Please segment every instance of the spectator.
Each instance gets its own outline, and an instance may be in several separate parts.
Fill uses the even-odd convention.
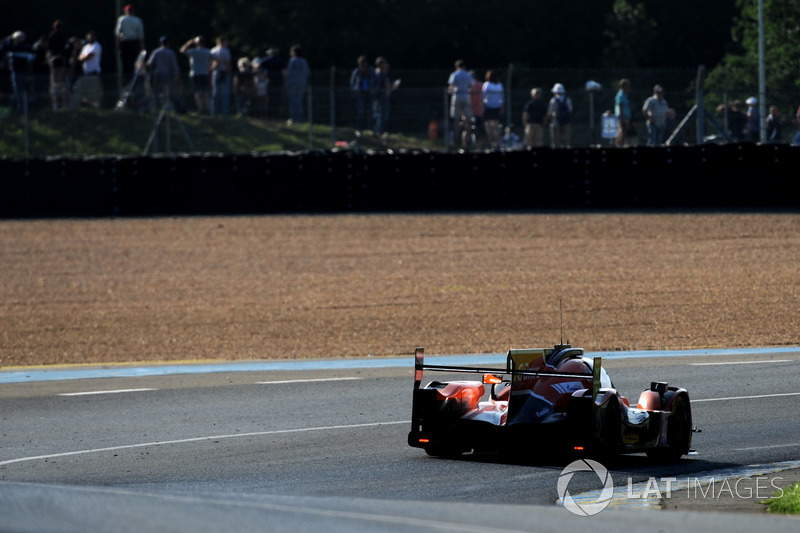
[[[237,70],[233,80],[237,111],[240,116],[249,116],[251,112],[257,92],[256,76],[249,58],[243,57],[237,61]]]
[[[779,108],[772,104],[769,108],[769,113],[766,119],[767,142],[772,143],[779,143],[783,142],[783,130],[787,124],[781,116]]]
[[[147,62],[147,67],[150,73],[153,93],[154,104],[156,108],[160,108],[172,99],[171,86],[178,81],[180,73],[175,52],[169,46],[169,41],[166,36],[162,36],[159,40],[160,47],[152,52]]]
[[[487,70],[485,77],[485,81],[482,87],[482,93],[484,108],[484,120],[487,143],[491,149],[498,149],[502,138],[500,125],[502,112],[502,108],[504,101],[504,88],[496,72],[492,70]]]
[[[65,30],[63,21],[59,19],[53,22],[51,33],[48,35],[47,50],[47,58],[50,69],[50,93],[52,102],[53,110],[65,109],[69,107],[69,80],[67,72],[67,66],[68,60],[71,55],[71,45],[67,34]]]
[[[230,115],[230,104],[232,81],[232,63],[230,50],[228,48],[229,39],[225,36],[220,36],[217,40],[217,44],[210,52],[212,56],[212,82],[211,115],[227,117]]]
[[[115,33],[116,45],[119,51],[123,75],[123,82],[125,83],[135,74],[135,65],[138,57],[141,51],[145,50],[144,35],[144,28],[142,20],[134,14],[135,9],[134,6],[129,4],[124,7],[124,14],[118,18],[115,29]]]
[[[210,73],[210,69],[212,62],[212,57],[211,52],[206,46],[204,36],[198,36],[189,40],[181,46],[180,52],[184,54],[189,58],[190,66],[190,75],[197,109],[199,114],[210,113],[211,90]]]
[[[564,85],[560,83],[556,83],[551,90],[553,95],[548,106],[548,114],[547,119],[550,125],[551,139],[551,145],[553,148],[562,147],[568,148],[570,146],[571,130],[571,124],[573,109],[572,101],[566,94]]]
[[[792,143],[793,146],[800,146],[800,130],[799,130],[794,137]],[[796,122],[795,120],[796,125],[800,126],[800,106],[798,106],[798,108],[796,112]]]
[[[543,92],[541,88],[536,87],[531,90],[531,99],[524,105],[522,116],[522,123],[524,126],[524,139],[525,145],[529,148],[543,146],[543,139],[544,127],[547,115],[547,104],[543,98]]]
[[[653,95],[647,98],[643,104],[642,111],[646,118],[648,137],[647,146],[658,146],[664,143],[665,139],[665,124],[668,107],[667,101],[663,98],[663,89],[661,85],[655,85],[653,91]]]
[[[760,112],[758,106],[758,102],[757,98],[751,96],[746,99],[747,110],[745,114],[746,118],[745,132],[745,136],[744,140],[747,142],[758,142],[760,139]]]
[[[740,100],[734,100],[731,104],[727,112],[728,114],[728,128],[734,141],[739,142],[744,141],[747,120],[746,115],[741,111],[742,104]]]
[[[285,82],[287,64],[281,55],[279,48],[273,47],[266,51],[267,55],[260,64],[260,70],[266,74],[268,83],[268,117],[273,119],[278,117],[282,112],[283,93]]]
[[[627,137],[630,131],[633,127],[632,118],[632,112],[628,94],[631,92],[631,82],[627,79],[621,79],[619,82],[619,89],[615,97],[615,115],[617,118],[617,132],[615,140],[615,146],[620,147],[627,146]]]
[[[468,146],[470,137],[468,129],[471,122],[472,112],[472,106],[470,97],[470,93],[473,83],[473,78],[466,70],[464,60],[457,60],[455,63],[455,70],[450,75],[448,79],[448,92],[451,96],[450,115],[453,122],[453,126],[454,138],[465,148]]]
[[[33,87],[33,98],[31,98],[32,103],[37,104],[42,96],[48,93],[50,69],[48,58],[48,35],[40,35],[34,44],[32,48],[34,56],[32,63],[32,73],[34,78]]]
[[[96,32],[91,31],[86,34],[86,42],[81,49],[77,58],[78,63],[82,65],[83,74],[76,82],[71,100],[70,108],[77,109],[84,103],[96,109],[100,107],[103,94],[103,86],[100,78],[101,70],[102,47],[96,39]]]
[[[287,66],[285,83],[289,102],[289,124],[296,122],[303,122],[305,119],[305,97],[308,87],[310,75],[310,70],[307,62],[303,55],[303,49],[301,45],[295,44],[290,49],[290,59]]]
[[[400,80],[391,81],[389,75],[389,62],[383,57],[376,58],[376,67],[373,79],[373,106],[374,132],[379,135],[385,135],[389,117],[389,99],[392,91],[396,89],[400,84]]]
[[[366,129],[368,122],[367,117],[371,110],[371,92],[373,72],[369,64],[368,58],[364,55],[358,57],[357,62],[357,66],[353,71],[350,78],[350,88],[355,101],[356,111],[356,130],[358,136],[362,130]]]
[[[27,86],[28,76],[31,70],[31,66],[35,56],[32,48],[26,41],[26,36],[24,32],[20,31],[15,31],[12,35],[6,38],[3,44],[3,50],[6,52],[12,77],[12,87],[17,109],[22,111],[27,109],[28,101]]]
[[[265,71],[261,70],[261,64],[263,59],[256,57],[251,60],[251,67],[253,71],[256,90],[256,94],[253,103],[253,115],[262,118],[266,118],[268,110],[268,79]]]
[[[502,150],[511,151],[521,150],[525,149],[525,145],[517,134],[513,132],[513,129],[510,125],[504,128],[505,133],[500,143],[500,147]]]
[[[472,143],[477,146],[483,142],[483,136],[481,132],[484,130],[484,113],[482,91],[482,82],[478,80],[474,70],[470,70],[469,73],[472,79],[470,94],[472,117],[470,122],[470,126],[472,130]]]

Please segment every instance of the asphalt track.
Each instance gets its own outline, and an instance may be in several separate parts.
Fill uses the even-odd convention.
[[[412,366],[410,357],[387,365],[385,358],[316,363],[304,368],[212,365],[169,367],[110,367],[100,375],[115,376],[122,369],[137,374],[112,377],[85,377],[90,368],[67,369],[73,378],[46,379],[46,370],[0,372],[0,531],[350,531],[552,531],[589,526],[594,531],[720,531],[797,531],[797,519],[767,516],[619,509],[615,505],[590,518],[576,516],[557,504],[557,482],[566,463],[547,455],[514,462],[490,454],[469,455],[457,460],[434,459],[406,445],[410,414]],[[624,457],[608,465],[615,487],[674,477],[690,479],[753,465],[793,464],[800,456],[800,414],[797,409],[799,348],[679,353],[606,354],[604,363],[619,390],[634,401],[652,379],[686,387],[692,395],[694,422],[703,431],[694,435],[695,453],[675,465],[653,465],[642,455]],[[575,475],[568,486],[571,494],[598,490],[598,476]],[[472,357],[474,364],[502,363],[502,356]]]

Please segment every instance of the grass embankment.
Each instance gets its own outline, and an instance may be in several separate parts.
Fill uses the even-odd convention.
[[[333,137],[331,127],[324,125],[313,125],[310,134],[308,124],[287,125],[285,121],[272,121],[242,117],[218,118],[193,114],[168,114],[160,121],[159,128],[155,127],[157,115],[147,112],[100,110],[64,111],[38,110],[31,114],[28,129],[28,149],[26,154],[24,116],[17,114],[5,117],[0,122],[0,157],[10,158],[31,157],[103,155],[142,155],[153,131],[157,131],[158,144],[151,146],[149,153],[168,151],[178,153],[262,153],[332,148],[336,143],[350,143],[356,139],[353,128],[337,128]],[[382,139],[368,133],[360,140],[361,149],[409,149],[434,148],[433,144],[425,139],[394,134]]]
[[[782,514],[789,514],[796,515],[800,514],[800,484],[796,484],[784,490],[782,496],[779,498],[774,498],[766,501],[769,513]]]

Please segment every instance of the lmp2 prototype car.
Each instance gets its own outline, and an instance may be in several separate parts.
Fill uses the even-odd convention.
[[[506,369],[432,365],[424,364],[424,348],[415,349],[415,375],[412,409],[412,427],[408,437],[409,446],[422,448],[431,456],[454,457],[466,452],[496,451],[526,454],[543,448],[550,454],[560,451],[568,455],[606,457],[621,454],[645,452],[652,460],[674,461],[690,451],[692,432],[692,417],[688,391],[661,382],[652,382],[649,388],[641,393],[637,405],[633,407],[614,387],[599,358],[585,358],[583,349],[560,343],[551,349],[513,349],[508,351]],[[483,381],[433,381],[421,387],[424,371],[483,374]],[[486,399],[486,383],[492,385]]]

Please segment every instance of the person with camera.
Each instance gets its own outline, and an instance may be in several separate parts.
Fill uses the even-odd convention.
[[[185,42],[180,48],[180,52],[189,57],[190,69],[189,73],[193,88],[195,101],[198,113],[203,114],[210,114],[211,96],[210,68],[212,63],[212,59],[211,51],[205,46],[205,38],[202,36],[197,36]]]

